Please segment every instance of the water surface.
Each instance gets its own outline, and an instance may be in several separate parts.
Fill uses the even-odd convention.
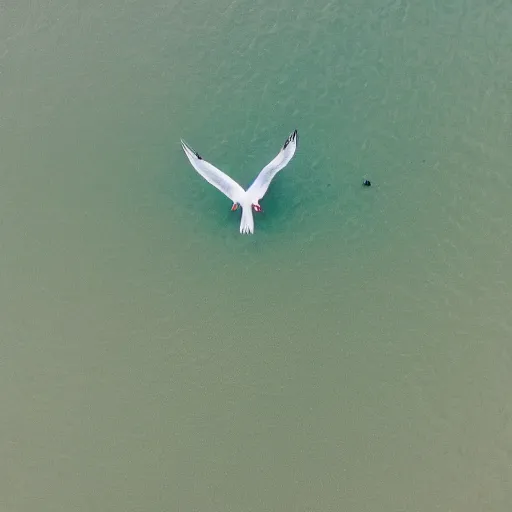
[[[511,315],[511,101],[512,8],[507,2],[466,0],[417,2],[372,0],[343,2],[145,1],[40,2],[10,4],[0,9],[0,269],[0,398],[0,510],[5,512],[174,510],[179,511],[509,511],[512,500]],[[230,212],[231,203],[194,173],[180,149],[180,137],[245,186],[274,155],[294,127],[300,131],[300,151],[268,190],[253,238],[238,235],[239,213]],[[361,187],[364,177],[372,180],[372,188]]]

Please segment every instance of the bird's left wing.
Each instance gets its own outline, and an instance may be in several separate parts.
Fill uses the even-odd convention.
[[[193,150],[181,139],[181,143],[184,151],[190,162],[197,172],[207,181],[223,193],[235,203],[239,202],[245,193],[244,189],[234,180],[211,164],[203,159],[198,153]]]
[[[272,180],[278,172],[288,164],[294,155],[298,144],[298,134],[296,129],[286,140],[278,155],[266,166],[262,170],[247,191],[247,194],[254,200],[260,200],[265,194]]]

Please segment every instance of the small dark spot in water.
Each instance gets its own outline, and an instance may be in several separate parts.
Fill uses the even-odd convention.
[[[427,161],[424,159],[423,158],[422,163],[425,163]]]
[[[365,179],[363,182],[363,186],[369,187],[371,186],[371,182],[369,180]]]
[[[332,185],[329,183],[328,182],[327,187],[330,187]]]

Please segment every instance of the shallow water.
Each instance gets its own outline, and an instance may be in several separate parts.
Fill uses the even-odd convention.
[[[509,511],[512,500],[511,313],[511,98],[512,6],[505,2],[437,1],[257,2],[120,1],[79,3],[48,0],[0,7],[0,227],[3,241],[0,257],[0,391],[3,405],[0,426],[0,511],[140,510],[227,511]],[[239,211],[192,170],[178,145],[181,136],[206,158],[246,186],[275,154],[293,128],[299,129],[300,147],[293,161],[276,179],[263,201],[253,238],[238,235]],[[372,188],[361,187],[363,178],[372,180]]]

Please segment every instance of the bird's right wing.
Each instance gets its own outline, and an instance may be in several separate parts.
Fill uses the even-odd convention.
[[[288,164],[294,155],[298,144],[298,135],[297,130],[294,130],[286,140],[278,155],[268,164],[261,171],[247,191],[248,196],[255,200],[260,200],[265,194],[272,180],[278,172]]]
[[[245,193],[244,189],[240,185],[227,175],[208,162],[202,159],[200,155],[189,147],[182,139],[181,143],[184,151],[190,162],[197,172],[207,181],[223,193],[235,203],[239,202]]]

